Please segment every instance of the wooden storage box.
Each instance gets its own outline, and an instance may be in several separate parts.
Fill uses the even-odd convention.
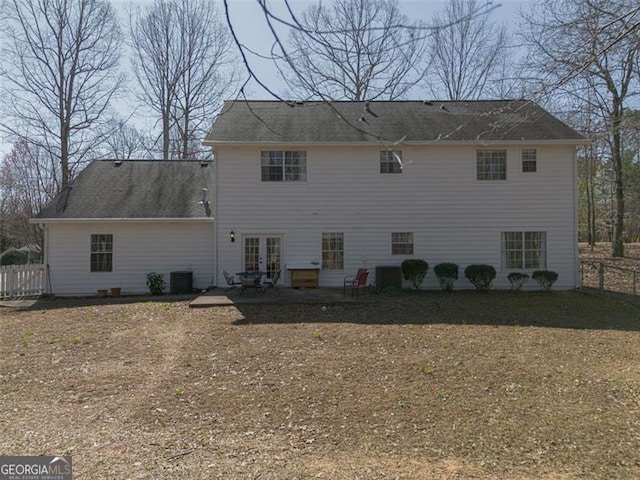
[[[291,272],[290,286],[296,288],[302,287],[311,288],[318,288],[319,284],[319,273],[321,266],[319,261],[288,261],[286,264],[286,269]]]
[[[297,287],[318,288],[319,276],[319,269],[291,269],[291,287]]]

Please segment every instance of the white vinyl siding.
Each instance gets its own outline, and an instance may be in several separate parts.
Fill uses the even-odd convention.
[[[122,288],[122,295],[148,293],[146,274],[153,271],[163,274],[169,292],[170,272],[192,270],[194,288],[204,289],[211,285],[215,270],[215,247],[212,221],[198,222],[141,222],[55,223],[47,224],[47,253],[52,293],[59,295],[95,295],[97,289]],[[109,272],[91,273],[91,257],[89,250],[92,234],[113,234],[113,270]],[[229,243],[228,231],[226,241]]]
[[[431,266],[444,261],[457,263],[462,270],[471,263],[487,263],[500,270],[501,260],[500,234],[507,231],[544,231],[547,235],[547,268],[560,273],[556,288],[574,288],[577,284],[576,263],[574,183],[574,146],[537,146],[538,173],[533,176],[521,172],[521,145],[505,146],[509,180],[488,184],[476,180],[474,173],[476,146],[418,145],[403,146],[404,174],[394,176],[393,181],[379,173],[379,146],[307,146],[308,182],[284,182],[275,189],[256,175],[256,158],[264,146],[228,146],[216,148],[217,208],[215,215],[218,233],[219,259],[217,285],[225,284],[221,271],[236,272],[242,269],[242,242],[229,242],[229,231],[234,230],[238,239],[243,234],[282,235],[283,265],[282,285],[290,285],[290,275],[284,266],[289,262],[305,261],[322,263],[322,233],[339,232],[344,234],[344,270],[320,269],[319,276],[320,286],[341,286],[345,275],[354,273],[361,267],[375,273],[375,267],[399,265],[403,257],[391,253],[391,232],[413,232],[413,257],[425,259]],[[511,288],[505,274],[499,274],[494,283],[495,288]],[[439,288],[436,277],[430,273],[425,279],[424,288]],[[461,274],[455,288],[473,288]],[[534,281],[527,288],[537,288]]]

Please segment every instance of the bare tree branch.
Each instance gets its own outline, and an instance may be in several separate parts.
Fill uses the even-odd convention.
[[[0,53],[4,59],[0,71],[3,81],[2,109],[5,115],[0,122],[0,128],[15,138],[24,139],[31,145],[44,149],[51,159],[60,165],[60,188],[65,188],[77,170],[91,155],[104,138],[105,132],[102,128],[103,119],[124,78],[117,71],[121,42],[120,30],[111,4],[104,0],[8,0],[3,4],[2,41]]]
[[[231,51],[232,41],[224,24],[218,18],[218,14],[212,2],[204,0],[156,0],[152,7],[146,10],[137,9],[130,29],[135,58],[134,66],[143,102],[158,115],[162,126],[162,144],[163,158],[167,160],[171,156],[182,159],[193,158],[201,154],[199,141],[209,126],[211,115],[221,106],[223,98],[235,90],[237,80],[232,68],[234,58]]]

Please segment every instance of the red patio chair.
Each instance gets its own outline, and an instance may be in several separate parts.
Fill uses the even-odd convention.
[[[351,288],[351,294],[352,296],[358,293],[359,290],[366,287],[367,278],[369,273],[367,269],[360,268],[355,275],[345,277],[343,283],[343,296],[346,295],[346,291],[347,287]]]

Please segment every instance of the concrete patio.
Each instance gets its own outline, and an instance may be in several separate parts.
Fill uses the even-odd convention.
[[[365,292],[361,292],[356,296],[351,296],[349,290],[345,296],[341,288],[293,288],[279,287],[275,289],[268,289],[264,291],[247,291],[241,294],[240,288],[235,288],[228,291],[220,288],[216,288],[201,295],[189,303],[190,308],[202,308],[218,306],[231,306],[237,304],[298,303],[323,304],[350,302],[363,302],[370,301],[371,297]]]

